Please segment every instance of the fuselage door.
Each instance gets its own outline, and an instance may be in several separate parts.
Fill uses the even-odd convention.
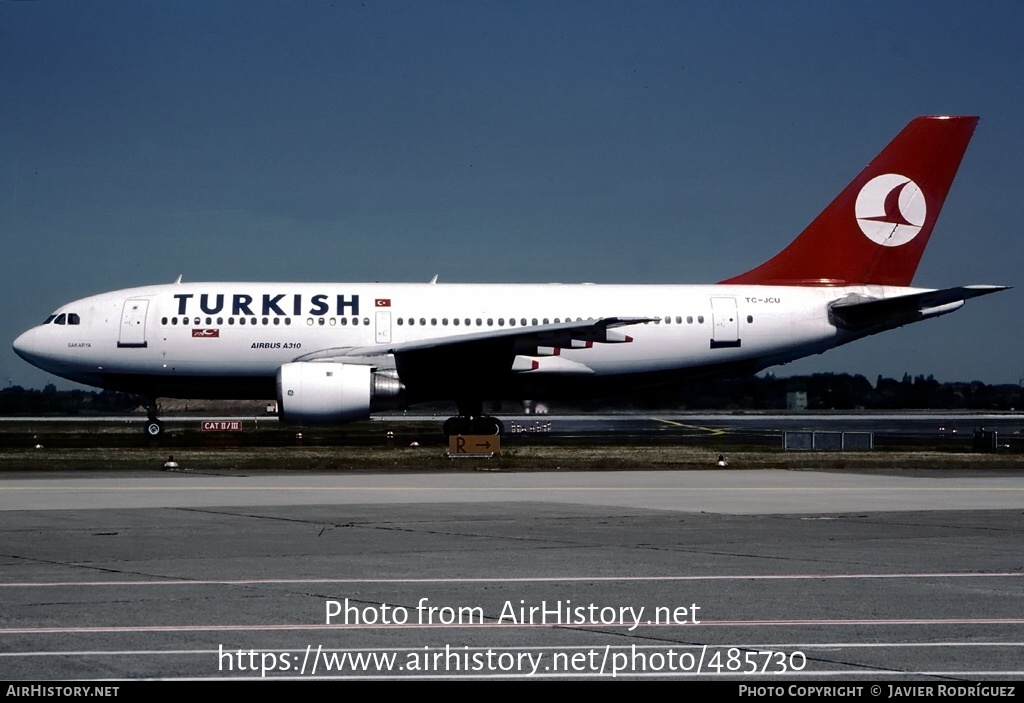
[[[118,344],[118,348],[147,348],[146,335],[146,323],[149,301],[145,299],[129,299],[124,302]]]
[[[740,347],[738,312],[735,298],[729,297],[712,297],[711,301],[712,307],[712,333],[711,348],[721,348]]]
[[[376,311],[376,343],[391,343],[391,315],[390,311]]]

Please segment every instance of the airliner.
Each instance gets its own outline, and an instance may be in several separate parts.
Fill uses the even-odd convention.
[[[751,270],[711,285],[477,284],[417,283],[184,283],[144,286],[91,296],[61,306],[40,325],[19,336],[13,345],[18,356],[49,373],[83,384],[152,397],[148,434],[158,436],[163,429],[156,415],[156,398],[276,399],[283,420],[295,423],[340,423],[365,419],[378,410],[431,400],[453,400],[459,413],[445,423],[445,434],[498,434],[502,423],[483,413],[484,400],[557,399],[639,391],[708,377],[744,375],[830,349],[870,335],[955,311],[969,299],[1006,289],[1005,285],[971,285],[942,289],[909,287],[978,119],[967,116],[916,117],[782,252]]]

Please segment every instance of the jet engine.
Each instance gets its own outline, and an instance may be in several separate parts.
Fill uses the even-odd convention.
[[[323,423],[356,421],[368,418],[371,411],[398,406],[405,388],[393,370],[380,371],[368,366],[353,364],[322,362],[295,362],[282,365],[277,372],[277,396],[280,415],[284,421],[296,423]]]

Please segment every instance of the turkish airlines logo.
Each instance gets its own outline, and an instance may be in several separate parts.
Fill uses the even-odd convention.
[[[923,193],[917,184],[908,177],[898,174],[883,174],[872,179],[863,186],[856,200],[855,213],[860,230],[870,239],[878,244],[888,247],[900,246],[914,239],[920,231],[926,219],[927,207]]]
[[[192,338],[219,338],[219,329],[215,328],[200,329],[194,328],[192,331]]]

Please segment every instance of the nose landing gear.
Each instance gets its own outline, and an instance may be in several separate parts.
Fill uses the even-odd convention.
[[[147,421],[144,426],[144,434],[149,440],[154,441],[159,440],[162,436],[164,432],[164,425],[158,418],[158,408],[155,398],[147,403]]]

